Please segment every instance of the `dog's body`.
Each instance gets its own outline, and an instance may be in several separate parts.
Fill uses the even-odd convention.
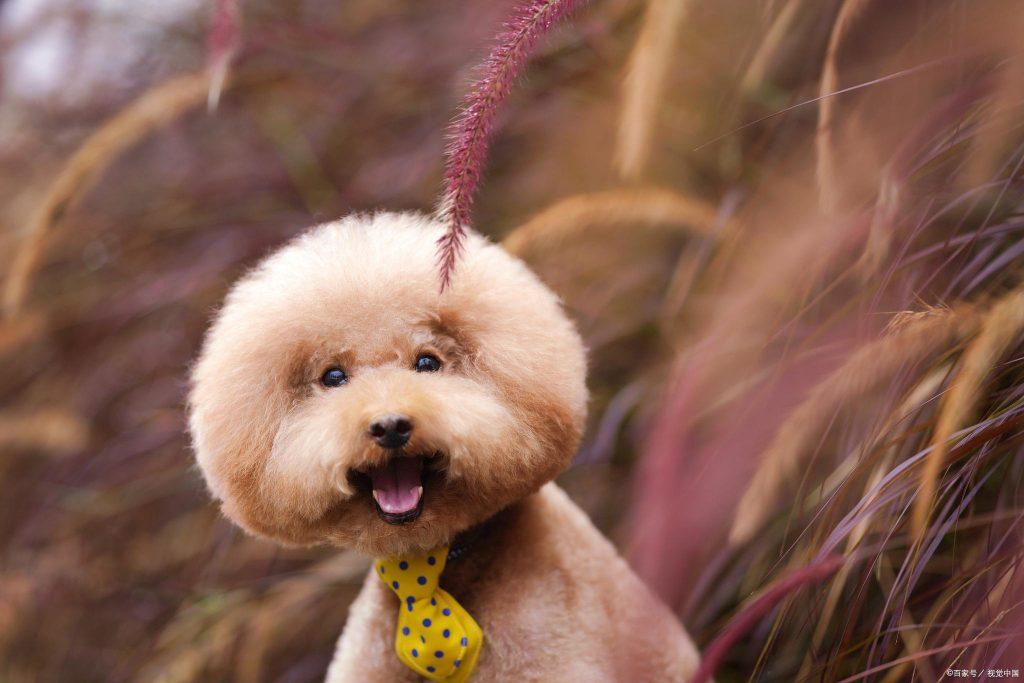
[[[451,287],[439,293],[434,256],[441,225],[410,213],[351,218],[316,229],[272,255],[234,287],[210,331],[193,375],[190,423],[199,464],[224,513],[250,531],[287,543],[329,543],[381,557],[422,555],[453,543],[466,546],[441,575],[441,584],[483,628],[484,646],[472,680],[684,681],[697,665],[695,649],[668,611],[658,603],[577,508],[550,481],[568,465],[578,445],[586,413],[585,361],[582,343],[554,296],[523,264],[477,235],[469,236]],[[332,682],[416,680],[394,654],[398,598],[372,575],[355,604],[329,676]]]
[[[647,589],[575,504],[553,483],[502,513],[460,559],[449,562],[442,583],[478,619],[486,635],[486,645],[474,676],[477,681],[612,682],[674,682],[687,680],[699,664],[697,651],[674,617]],[[419,677],[403,667],[393,653],[398,599],[371,572],[353,606],[326,683],[417,681]]]

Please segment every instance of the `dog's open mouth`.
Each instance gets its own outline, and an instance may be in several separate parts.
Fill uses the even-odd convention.
[[[385,463],[364,471],[358,471],[354,473],[362,487],[371,493],[377,512],[386,523],[398,525],[411,522],[418,518],[423,511],[425,485],[432,471],[428,466],[435,457],[417,456],[397,454],[388,459]]]
[[[394,524],[399,524],[415,520],[422,512],[423,494],[423,457],[392,457],[384,464],[368,471],[367,475],[370,479],[372,495],[381,516],[385,521]]]

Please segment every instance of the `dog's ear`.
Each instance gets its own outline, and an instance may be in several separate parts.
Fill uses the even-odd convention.
[[[432,334],[441,340],[447,340],[455,347],[461,357],[470,359],[478,353],[478,344],[473,336],[469,321],[466,316],[454,307],[443,307],[429,314],[426,323]]]
[[[558,298],[525,263],[496,244],[478,244],[468,252],[460,280],[456,280],[449,305],[457,309],[440,314],[438,322],[453,330],[473,351],[472,360],[525,423],[529,424],[531,433],[550,446],[544,450],[566,465],[576,449],[585,420],[587,403],[586,376],[586,354],[582,340]]]

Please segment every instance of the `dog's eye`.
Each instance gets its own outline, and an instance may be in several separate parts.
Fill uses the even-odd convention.
[[[346,373],[340,367],[332,367],[324,372],[320,379],[321,384],[326,387],[337,387],[347,383],[348,378]]]
[[[417,372],[436,372],[440,370],[442,365],[440,360],[431,354],[421,354],[417,359],[415,367]]]

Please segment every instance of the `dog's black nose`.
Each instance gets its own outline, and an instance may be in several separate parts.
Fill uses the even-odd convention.
[[[369,433],[381,447],[395,449],[402,447],[408,442],[413,428],[411,420],[407,416],[391,414],[379,417],[370,424]]]

